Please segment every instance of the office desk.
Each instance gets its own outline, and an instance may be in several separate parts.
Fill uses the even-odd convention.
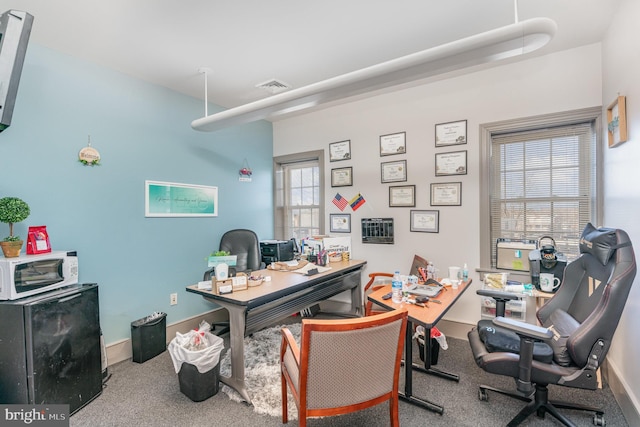
[[[405,392],[400,392],[399,397],[404,400],[441,414],[445,411],[443,407],[427,400],[413,396],[412,385],[412,374],[414,369],[426,373],[439,376],[450,380],[459,381],[459,376],[436,369],[431,366],[431,330],[471,284],[471,279],[461,284],[457,289],[447,287],[434,299],[440,301],[440,304],[430,301],[427,308],[407,303],[393,303],[391,299],[383,300],[382,296],[391,291],[391,286],[387,285],[370,294],[367,298],[376,304],[391,310],[405,307],[408,311],[408,322],[405,343]],[[413,328],[414,323],[422,325],[425,329],[424,367],[412,362]]]
[[[247,402],[252,403],[245,385],[244,368],[244,337],[273,324],[277,321],[302,310],[319,301],[329,298],[347,290],[351,290],[351,315],[360,316],[364,314],[361,281],[361,272],[367,261],[349,260],[329,264],[331,270],[311,276],[307,276],[297,273],[283,271],[261,270],[252,272],[253,275],[271,276],[271,280],[258,286],[220,296],[213,291],[201,290],[195,285],[188,286],[185,290],[199,295],[227,309],[229,313],[230,329],[231,375],[227,377],[221,376],[220,381],[236,390]]]

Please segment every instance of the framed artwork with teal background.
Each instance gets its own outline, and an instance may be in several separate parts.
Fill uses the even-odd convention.
[[[211,186],[153,181],[146,180],[145,183],[145,217],[214,217],[218,215],[218,188]]]

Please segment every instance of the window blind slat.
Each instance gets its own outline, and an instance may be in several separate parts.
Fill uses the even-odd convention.
[[[592,206],[595,190],[595,158],[596,136],[592,122],[581,123],[491,136],[490,183],[490,237],[494,243],[498,238],[527,239],[537,240],[544,235],[553,237],[559,250],[565,253],[570,260],[578,256],[578,237],[586,224],[593,217]],[[492,245],[492,267],[496,265],[495,245]]]

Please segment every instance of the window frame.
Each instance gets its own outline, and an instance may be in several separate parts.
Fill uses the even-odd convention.
[[[324,234],[325,226],[325,189],[326,185],[325,178],[325,173],[324,150],[311,151],[273,157],[273,195],[274,217],[274,238],[280,240],[288,240],[293,236],[286,236],[287,224],[285,224],[284,206],[278,206],[278,174],[283,165],[307,162],[313,161],[317,161],[319,172],[319,224],[320,234]]]
[[[479,211],[480,221],[480,272],[502,271],[492,266],[492,246],[496,243],[491,241],[491,215],[490,211],[491,177],[491,163],[492,135],[512,132],[528,131],[546,127],[568,125],[586,122],[593,122],[596,136],[595,197],[591,221],[597,224],[602,222],[604,208],[602,208],[603,192],[602,167],[603,163],[603,149],[602,106],[576,110],[481,124],[479,128],[480,156],[479,193],[480,197]],[[515,274],[517,279],[519,275],[528,280],[529,272],[518,273],[509,271]]]

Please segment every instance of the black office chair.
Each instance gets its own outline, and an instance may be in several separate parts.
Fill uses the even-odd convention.
[[[224,233],[220,241],[219,250],[227,251],[232,255],[237,255],[236,266],[228,268],[230,276],[234,276],[236,273],[241,272],[249,274],[253,271],[265,268],[261,255],[259,240],[255,232],[247,229],[234,229]],[[212,326],[216,335],[221,335],[229,332],[229,322],[218,322]],[[211,280],[215,273],[215,266],[204,272],[203,279],[205,281]],[[220,327],[220,330],[215,331],[215,327]]]
[[[627,233],[619,229],[595,228],[589,223],[583,232],[580,242],[580,257],[567,265],[562,284],[555,295],[537,312],[537,317],[543,327],[537,326],[498,316],[492,321],[483,320],[467,335],[475,360],[479,367],[490,373],[513,377],[516,383],[517,393],[482,385],[479,390],[479,400],[488,400],[488,389],[529,403],[511,421],[508,426],[517,426],[533,413],[542,419],[548,412],[566,426],[574,426],[572,422],[559,412],[557,408],[582,410],[594,412],[594,425],[604,425],[604,415],[603,410],[582,405],[548,400],[548,384],[594,390],[598,387],[596,371],[604,361],[610,346],[636,273],[635,255]],[[503,309],[504,299],[511,299],[503,292],[496,292]]]
[[[266,268],[262,260],[259,241],[256,233],[251,230],[245,229],[234,229],[224,233],[220,241],[219,250],[223,251],[227,251],[232,255],[237,255],[236,266],[230,268],[232,275],[238,272],[251,273],[249,272]],[[215,266],[205,272],[203,280],[210,280],[215,274]]]

